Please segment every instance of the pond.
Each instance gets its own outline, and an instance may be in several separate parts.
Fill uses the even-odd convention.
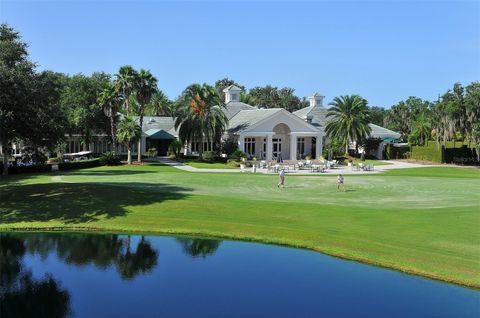
[[[0,233],[0,317],[163,317],[439,317],[478,317],[480,313],[480,292],[474,290],[336,258],[305,250],[251,243],[184,237],[143,236],[55,233]]]

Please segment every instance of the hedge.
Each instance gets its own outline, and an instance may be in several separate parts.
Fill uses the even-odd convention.
[[[446,147],[438,145],[435,141],[428,141],[425,146],[411,146],[411,151],[410,156],[412,159],[429,161],[441,163],[478,163],[475,150],[471,147],[475,146],[460,142],[448,142]]]
[[[45,165],[21,166],[13,166],[9,167],[8,172],[10,174],[33,173],[44,172],[48,172],[52,171],[52,164],[43,164]],[[101,166],[99,159],[95,158],[90,160],[80,161],[74,161],[70,162],[60,163],[58,165],[59,170],[68,170],[77,169],[90,168],[94,167]],[[0,175],[3,171],[3,165],[0,165]]]
[[[23,166],[12,166],[8,168],[8,173],[11,174],[32,173],[43,172],[47,172],[51,171],[51,165],[46,164],[44,165]],[[3,163],[0,167],[0,173],[3,173]]]
[[[96,167],[101,166],[100,160],[99,158],[95,158],[95,159],[80,161],[75,161],[60,163],[58,164],[59,170],[66,170],[79,169]]]
[[[387,160],[400,159],[404,159],[406,153],[410,152],[410,148],[411,147],[407,146],[396,147],[391,144],[387,144],[385,151],[385,155]]]
[[[423,146],[411,146],[410,158],[418,160],[421,160],[441,163],[445,162],[444,157],[444,147],[437,145],[437,143],[433,141],[429,141]]]

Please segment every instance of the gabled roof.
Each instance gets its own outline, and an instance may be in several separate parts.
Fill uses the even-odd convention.
[[[231,85],[229,86],[224,89],[223,88],[223,92],[227,92],[231,90],[239,91],[243,90],[242,89],[235,85]]]
[[[229,133],[235,133],[243,131],[265,119],[280,111],[280,108],[272,108],[270,109],[261,109],[243,110],[239,111],[236,115],[229,120],[227,131]]]
[[[144,133],[151,139],[156,140],[171,140],[175,138],[172,134],[171,134],[162,129],[150,129]]]
[[[256,110],[257,108],[242,102],[231,101],[224,106],[226,107],[222,109],[226,116],[229,120],[233,117],[239,112],[243,110]]]
[[[321,106],[310,106],[303,108],[292,113],[295,115],[304,120],[311,118],[311,123],[316,126],[320,126],[325,127],[327,119],[326,116],[328,112],[329,111],[325,108]]]
[[[145,116],[143,120],[142,131],[146,132],[152,129],[164,130],[166,132],[174,136],[178,136],[178,131],[174,129],[175,119],[174,117],[147,116]],[[138,123],[138,116],[136,119]]]
[[[371,129],[371,133],[370,134],[372,137],[385,139],[383,138],[390,138],[399,139],[401,136],[401,134],[383,127],[370,123],[369,125]]]

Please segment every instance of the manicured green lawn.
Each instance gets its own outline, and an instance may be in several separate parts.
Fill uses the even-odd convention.
[[[204,169],[239,169],[228,165],[224,163],[218,163],[200,162],[196,160],[190,159],[184,159],[180,160],[176,160],[190,166],[197,168]]]
[[[91,169],[45,174],[13,176],[0,181],[0,230],[17,228],[86,227],[102,230],[137,232],[198,234],[259,241],[303,247],[342,257],[375,264],[421,275],[480,288],[480,170],[442,167],[395,170],[383,175],[364,175],[346,176],[346,192],[336,191],[335,176],[287,176],[285,189],[277,189],[277,176],[256,174],[189,173],[157,164],[142,166],[103,167]]]

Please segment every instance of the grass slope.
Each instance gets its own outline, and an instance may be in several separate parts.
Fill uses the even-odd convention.
[[[480,170],[442,167],[395,170],[382,175],[358,175],[346,177],[347,192],[338,192],[335,185],[335,176],[287,176],[287,188],[277,189],[277,177],[273,175],[203,173],[190,173],[157,164],[143,166],[103,167],[76,171],[14,176],[0,181],[0,230],[19,229],[43,229],[55,227],[86,227],[102,230],[139,232],[197,234],[257,241],[303,247],[345,258],[357,260],[429,277],[480,288]]]

